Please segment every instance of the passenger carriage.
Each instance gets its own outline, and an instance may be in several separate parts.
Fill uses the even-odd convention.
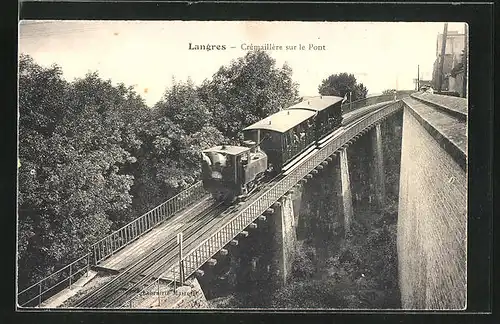
[[[314,97],[308,97],[304,100],[286,109],[278,112],[259,121],[247,127],[243,130],[244,138],[260,143],[261,148],[268,156],[269,163],[271,163],[274,171],[279,172],[285,164],[315,143],[321,138],[339,127],[342,121],[342,113],[341,111],[342,97],[330,96],[316,96]]]
[[[342,115],[341,106],[343,98],[335,96],[317,96],[313,97],[307,97],[302,101],[286,109],[306,109],[317,113],[315,120],[316,135],[315,135],[318,140],[331,132],[341,126],[342,120]]]
[[[261,120],[245,128],[243,131],[244,138],[260,144],[261,149],[268,155],[268,162],[272,165],[272,169],[276,172],[281,171],[282,166],[296,156],[306,148],[315,143],[315,131],[314,129],[316,112],[304,109],[291,109],[280,111]]]

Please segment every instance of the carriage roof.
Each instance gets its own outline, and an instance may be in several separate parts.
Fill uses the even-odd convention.
[[[259,121],[243,129],[243,131],[262,129],[265,130],[269,130],[281,133],[287,132],[287,131],[314,116],[316,113],[310,110],[300,109],[294,109],[292,110],[282,110]]]
[[[202,151],[205,153],[208,152],[212,152],[224,154],[234,155],[238,155],[251,149],[247,147],[238,146],[224,145],[220,146],[216,146]]]
[[[303,101],[300,102],[286,109],[305,109],[315,111],[321,111],[343,100],[343,97],[331,96],[315,96],[311,97],[303,97]]]

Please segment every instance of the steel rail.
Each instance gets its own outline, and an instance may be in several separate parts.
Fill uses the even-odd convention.
[[[171,252],[175,246],[175,237],[167,240],[148,254],[130,266],[110,282],[100,288],[84,298],[83,300],[78,301],[77,307],[95,307],[103,303],[114,294],[118,291],[123,288],[124,285],[140,276],[151,267],[151,265],[166,257]],[[218,202],[213,204],[208,208],[202,210],[194,217],[190,221],[203,219],[212,214],[219,209],[222,204]],[[184,224],[182,230],[190,229],[190,224]],[[201,222],[199,226],[203,226],[203,222]]]
[[[19,302],[20,296],[37,287],[39,288],[38,294],[22,304],[21,307],[26,305],[38,298],[40,306],[42,296],[57,286],[58,286],[69,280],[69,286],[71,286],[72,278],[86,269],[88,274],[90,266],[90,259],[93,254],[95,264],[127,245],[150,230],[154,227],[168,218],[168,216],[172,216],[187,206],[193,204],[188,202],[186,206],[182,206],[182,204],[174,204],[173,209],[169,209],[168,207],[163,207],[165,210],[162,214],[162,206],[166,205],[168,202],[176,199],[190,197],[185,193],[191,189],[202,188],[201,181],[197,183],[158,206],[102,239],[92,245],[94,251],[86,254],[70,264],[62,268],[32,285],[26,288],[17,294],[17,299]],[[350,109],[348,114],[363,108],[359,106],[362,101],[366,107],[366,102],[370,102],[374,101],[378,103],[382,100],[392,96],[390,95],[384,95],[360,100],[350,103],[355,105],[356,109]],[[43,289],[43,284],[50,279],[63,272],[69,270],[69,275],[68,277],[58,281],[48,289]],[[72,273],[73,267],[77,267],[77,271]],[[346,104],[341,107],[345,112],[345,107],[349,104]],[[101,251],[108,251],[108,253],[101,253]],[[135,224],[135,229],[131,229]],[[83,264],[78,267],[78,263]]]
[[[128,287],[122,287],[118,290],[125,289],[125,291],[113,295],[113,299],[105,304],[104,307],[113,307],[113,305],[119,305],[123,303],[124,299],[128,298],[132,290],[136,290],[149,284],[150,280],[160,275],[164,272],[164,264],[174,262],[178,257],[178,253],[174,250],[177,245],[176,238],[170,239],[169,250],[162,258],[153,260],[140,275],[129,282],[133,284]],[[205,215],[202,222],[196,223],[196,226],[189,228],[189,231],[186,236],[184,243],[188,247],[193,245],[198,237],[211,230],[211,226],[206,226],[216,218],[211,216],[218,216],[228,207],[221,204],[216,208]],[[132,281],[139,277],[139,281],[135,282]]]
[[[97,264],[104,259],[112,255],[119,250],[143,235],[162,222],[203,198],[206,193],[202,185],[202,181],[196,183],[139,217],[95,243],[90,248],[94,257],[94,263]]]
[[[198,264],[189,266],[186,260],[190,254],[194,253],[196,249],[202,246],[207,242],[218,236],[219,231],[207,238],[203,241],[194,249],[183,258],[183,264],[187,267],[183,270],[186,274],[186,278],[188,277],[223,247],[229,243],[239,232],[224,242],[219,234],[218,241],[219,239],[218,245],[220,248],[212,248],[212,244],[205,246],[204,250],[205,254],[205,260],[197,258]],[[373,107],[366,115],[359,117],[359,114],[352,115],[350,119],[356,119],[355,127],[357,122],[359,123],[365,120],[375,113],[379,112],[389,105],[395,102],[393,101],[388,101],[377,105],[377,107]],[[160,275],[158,278],[133,295],[120,306],[122,308],[128,305],[132,308],[132,301],[148,289],[152,289],[153,285],[157,284],[159,289],[159,283]],[[252,204],[266,194],[266,189],[270,190],[272,188],[284,177],[280,174],[265,184],[263,190],[256,194],[255,201],[250,204]],[[165,274],[171,273],[172,280],[166,285],[167,288],[175,283],[176,279],[176,275],[180,273],[180,265],[175,263],[167,269],[164,273]],[[235,215],[229,222],[234,221],[239,215]],[[352,125],[346,125],[347,130],[354,126]],[[158,299],[159,305],[161,302],[161,297],[159,294]],[[165,262],[162,266],[166,266],[169,262]]]

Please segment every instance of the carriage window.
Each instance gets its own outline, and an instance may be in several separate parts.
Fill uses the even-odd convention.
[[[246,154],[242,155],[237,157],[237,166],[241,161],[241,165],[246,165],[250,162],[248,160],[248,155]]]
[[[275,141],[275,137],[273,133],[274,132],[265,131],[261,131],[262,136],[261,140],[271,141]]]
[[[220,153],[214,152],[208,152],[207,154],[214,165],[217,166],[225,167],[227,162],[227,160],[226,156]]]
[[[244,139],[246,140],[250,140],[256,142],[257,142],[257,130],[249,130],[244,132]]]

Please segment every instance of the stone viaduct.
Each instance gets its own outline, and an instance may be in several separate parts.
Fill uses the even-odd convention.
[[[371,217],[364,211],[367,206],[383,212],[393,208],[393,217],[397,217],[397,239],[399,282],[402,309],[463,309],[466,305],[466,300],[467,154],[466,145],[467,99],[420,93],[416,93],[397,102],[403,108],[360,134],[355,142],[339,151],[318,173],[275,204],[255,233],[240,241],[239,246],[232,248],[228,256],[214,267],[205,266],[205,275],[198,279],[210,298],[211,292],[221,282],[235,286],[249,281],[264,282],[269,279],[280,285],[285,285],[290,276],[297,240],[304,236],[304,232],[314,232],[313,240],[320,240],[334,232],[343,236],[349,236],[354,221],[363,222],[365,217]],[[328,210],[327,215],[319,215],[319,210]],[[224,279],[216,284],[215,277]],[[301,215],[308,214],[307,219]]]

